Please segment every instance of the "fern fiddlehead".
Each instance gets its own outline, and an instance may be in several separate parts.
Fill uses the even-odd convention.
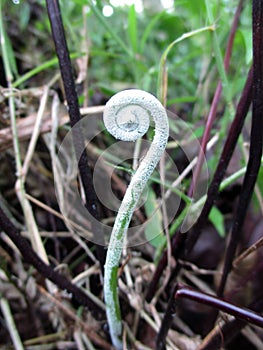
[[[119,209],[111,235],[106,258],[104,280],[104,296],[105,300],[107,317],[112,341],[117,350],[122,350],[122,328],[120,306],[118,296],[118,269],[123,247],[125,237],[130,221],[141,194],[149,178],[154,170],[162,155],[166,146],[169,132],[168,120],[166,112],[161,103],[152,95],[144,91],[132,89],[123,91],[118,93],[111,98],[106,105],[103,118],[107,130],[116,138],[125,141],[134,141],[141,137],[147,132],[150,122],[150,115],[153,119],[155,124],[155,135],[148,151],[131,180]]]

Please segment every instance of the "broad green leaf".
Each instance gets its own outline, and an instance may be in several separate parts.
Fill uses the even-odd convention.
[[[243,38],[245,46],[246,52],[246,56],[245,58],[246,64],[250,64],[250,63],[252,60],[252,39],[251,30],[245,29],[243,29],[239,31],[241,34]]]
[[[209,215],[209,219],[214,226],[221,237],[225,237],[225,234],[224,217],[220,211],[215,207],[213,207]]]
[[[129,39],[132,49],[132,50],[135,55],[138,51],[137,31],[137,17],[134,4],[131,6],[130,7],[128,17],[128,33]]]
[[[142,37],[140,45],[140,53],[143,53],[145,46],[146,43],[152,32],[154,28],[154,27],[161,18],[164,12],[159,12],[161,13],[156,14],[151,20],[144,31]]]
[[[163,233],[162,222],[162,214],[161,209],[158,205],[158,203],[154,192],[151,187],[148,187],[148,195],[147,199],[145,203],[145,209],[148,221],[148,222],[145,229],[145,235],[148,241],[156,248],[161,245],[163,245],[166,239],[166,238]]]

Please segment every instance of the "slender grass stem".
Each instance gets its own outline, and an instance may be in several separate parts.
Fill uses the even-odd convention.
[[[160,64],[158,76],[158,88],[157,95],[163,105],[166,106],[167,87],[168,85],[168,75],[166,63],[167,63],[167,59],[168,55],[173,47],[177,44],[184,40],[189,38],[206,31],[214,31],[215,27],[213,25],[209,26],[208,26],[197,29],[184,34],[169,44],[165,51],[163,53],[160,62]]]
[[[215,56],[217,67],[220,77],[222,84],[224,95],[230,106],[231,102],[231,97],[232,96],[229,85],[224,64],[224,62],[220,47],[219,41],[217,33],[215,28],[212,34],[213,36],[213,45]],[[205,0],[206,8],[208,19],[210,23],[215,23],[215,19],[213,15],[211,1],[207,0]]]

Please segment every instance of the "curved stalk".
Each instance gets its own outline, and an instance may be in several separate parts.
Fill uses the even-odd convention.
[[[164,108],[158,100],[152,95],[146,92],[139,90],[126,90],[115,95],[110,99],[106,105],[104,113],[104,122],[107,129],[113,136],[124,141],[134,141],[142,136],[147,132],[149,125],[149,118],[151,115],[155,123],[155,134],[152,144],[145,157],[140,164],[129,185],[118,212],[111,235],[105,264],[104,287],[104,295],[106,306],[106,311],[112,342],[116,349],[120,350],[123,348],[122,343],[122,330],[120,306],[117,291],[118,279],[118,269],[125,237],[130,221],[141,194],[148,180],[160,159],[166,146],[169,132],[168,120],[166,112]]]

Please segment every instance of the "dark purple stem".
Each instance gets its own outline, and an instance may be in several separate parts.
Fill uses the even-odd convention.
[[[93,185],[91,169],[88,164],[88,159],[81,124],[81,117],[78,102],[78,97],[76,92],[72,68],[66,41],[59,4],[58,0],[46,0],[47,8],[52,31],[52,34],[57,54],[67,102],[75,152],[78,162],[79,172],[84,190],[86,203],[85,204],[86,208],[95,219],[91,222],[93,234],[96,235],[96,241],[100,243],[96,246],[97,256],[103,270],[105,260],[105,253],[103,235],[99,222],[100,220],[97,204],[97,197]]]
[[[187,240],[186,251],[185,256],[187,256],[187,252],[191,250],[196,242],[207,219],[210,211],[218,194],[220,184],[225,174],[228,165],[231,158],[244,123],[245,118],[248,112],[252,97],[252,72],[250,69],[247,80],[237,107],[235,117],[232,123],[216,170],[208,191],[207,199],[200,215],[195,225],[190,233],[182,235],[178,230],[172,240],[172,252],[174,257],[181,255],[185,245],[185,241]],[[165,250],[160,260],[148,289],[146,299],[149,303],[154,295],[160,278],[167,264],[167,253]],[[232,39],[228,41],[229,50],[232,45],[233,35],[236,25],[234,20],[231,31],[231,35]],[[242,2],[240,2],[238,8],[238,9],[242,7]],[[230,55],[230,51],[225,60]],[[238,10],[235,17],[237,17]]]
[[[194,290],[193,289],[180,284],[177,284],[173,292],[174,292],[169,303],[157,338],[156,345],[156,350],[165,350],[165,341],[167,334],[172,322],[173,317],[175,314],[178,300],[183,299],[187,299],[192,300],[201,304],[206,305],[224,312],[229,314],[233,316],[242,321],[240,325],[246,324],[243,322],[248,322],[255,325],[263,328],[263,317],[251,310],[239,307],[220,298],[201,292]]]
[[[215,350],[220,349],[229,343],[247,324],[247,323],[239,319],[234,319],[234,320],[227,322],[219,327],[215,327],[208,335],[203,341],[201,345],[199,346],[197,350]],[[263,304],[263,297],[262,295],[257,299],[256,299],[249,305],[249,309],[259,312],[262,310]]]
[[[165,350],[166,348],[165,344],[166,342],[166,338],[169,330],[172,324],[173,319],[176,312],[178,302],[174,296],[175,296],[177,291],[179,287],[179,284],[175,284],[172,291],[171,292],[169,300],[166,309],[163,320],[162,319],[161,327],[158,333],[156,341],[156,345],[155,349],[158,350]]]
[[[254,189],[260,167],[261,162],[263,139],[263,57],[263,2],[260,0],[254,0],[252,8],[253,30],[253,95],[252,118],[251,134],[250,139],[250,148],[248,164],[240,194],[239,200],[232,230],[224,264],[223,274],[218,291],[219,296],[223,295],[224,289],[227,279],[227,277],[232,267],[232,263],[234,258],[241,230]]]
[[[174,297],[177,299],[183,298],[192,300],[208,306],[210,306],[224,312],[236,317],[237,318],[263,328],[263,317],[260,315],[250,310],[243,308],[239,307],[220,298],[190,289],[190,288],[183,287],[178,289]]]
[[[194,171],[191,185],[188,193],[191,198],[198,182],[198,181],[203,164],[205,156],[207,144],[208,143],[211,131],[216,115],[217,108],[219,103],[222,91],[222,83],[223,82],[219,81],[215,92],[209,113],[207,119],[203,136],[201,142],[201,146],[200,151],[198,157],[197,164]],[[234,39],[238,26],[238,24],[243,5],[244,1],[240,0],[237,8],[235,14],[228,40],[226,51],[224,59],[224,66],[226,73],[229,67],[232,51]]]
[[[220,184],[224,177],[227,167],[232,156],[239,136],[243,127],[245,118],[248,112],[252,97],[252,71],[250,69],[247,80],[237,107],[235,117],[232,123],[218,164],[213,178],[208,190],[207,199],[200,215],[192,230],[187,234],[182,234],[177,231],[172,240],[172,255],[177,257],[182,254],[185,242],[187,240],[185,256],[190,252],[196,242],[207,219],[210,211],[218,194]],[[157,287],[160,278],[167,264],[167,253],[165,250],[159,262],[147,292],[146,299],[149,303],[153,297]]]
[[[242,93],[240,100],[237,106],[236,113],[235,117],[232,123],[222,152],[212,181],[209,187],[207,195],[207,199],[205,203],[201,213],[187,240],[185,256],[191,251],[199,236],[203,227],[207,220],[208,216],[218,194],[220,185],[224,177],[227,168],[232,156],[238,140],[238,138],[242,130],[244,123],[246,117],[251,103],[252,95],[252,90],[253,72],[250,68],[245,86]]]

